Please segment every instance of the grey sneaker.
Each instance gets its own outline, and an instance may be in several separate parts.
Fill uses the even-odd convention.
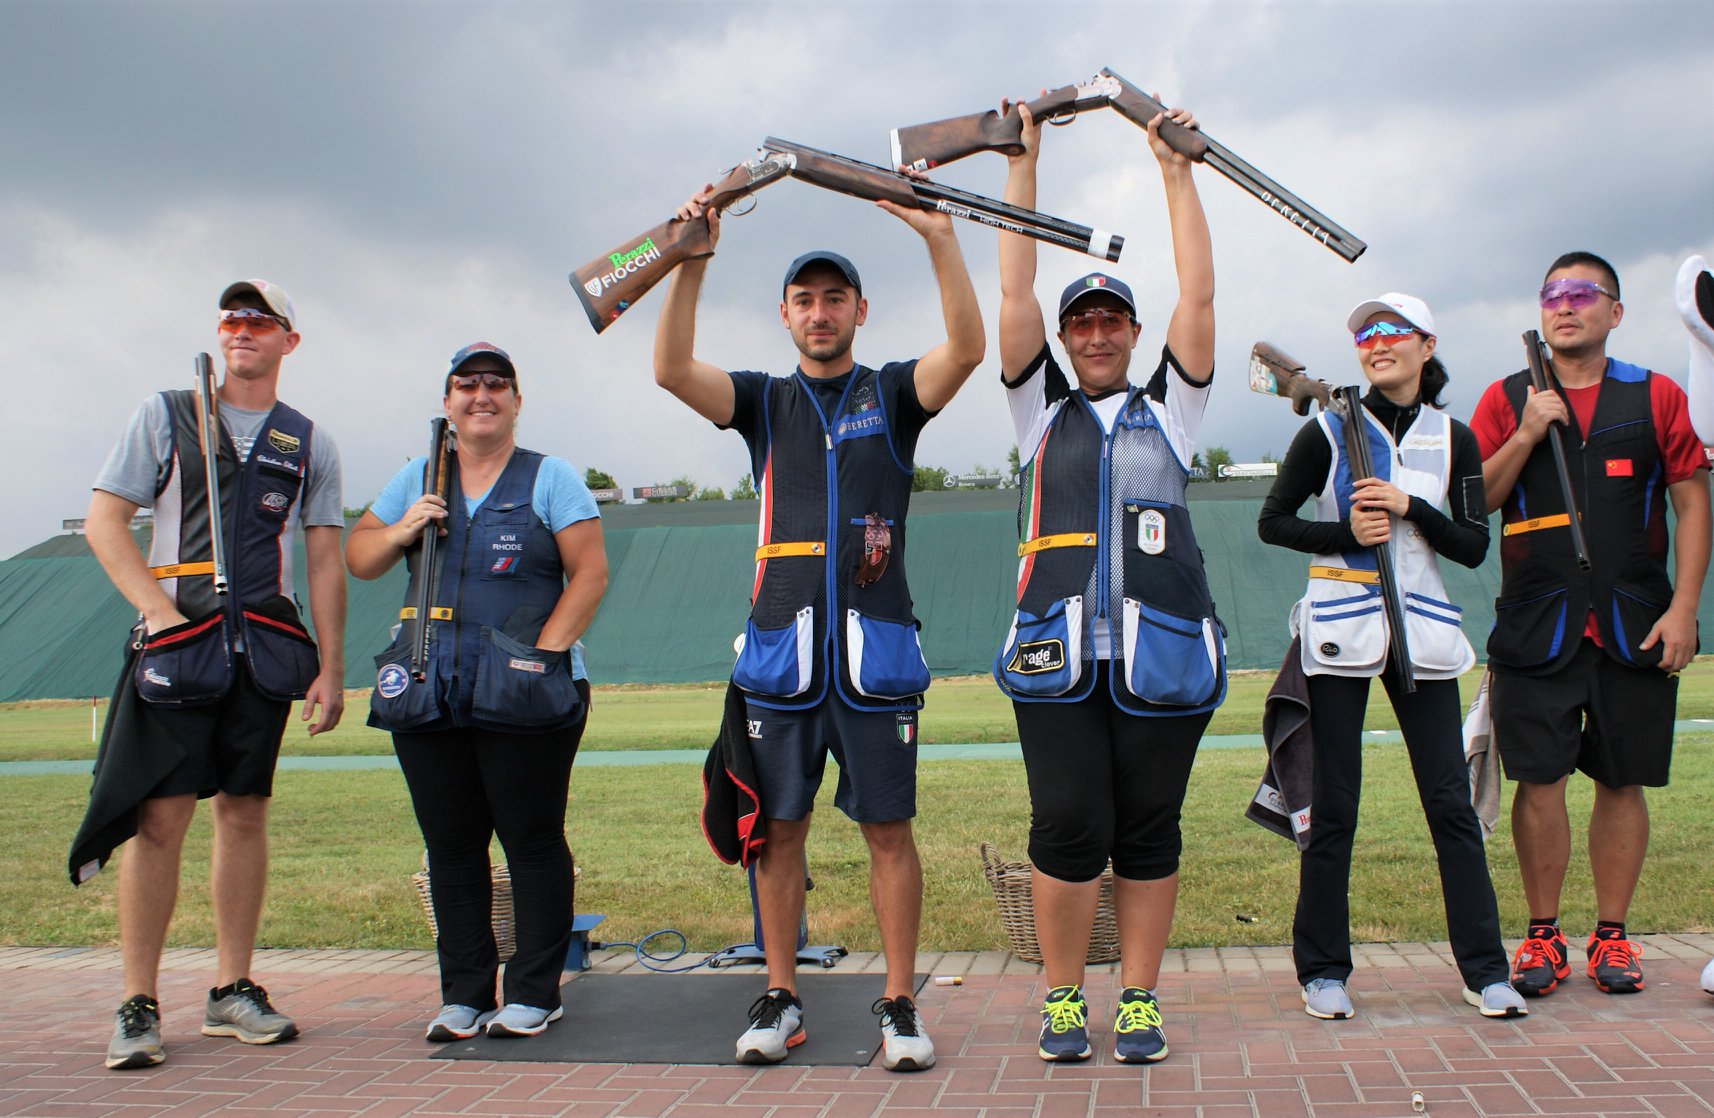
[[[1463,990],[1463,998],[1467,1004],[1476,1007],[1483,1016],[1499,1018],[1526,1016],[1528,1011],[1522,996],[1509,982],[1501,981],[1484,986],[1480,993],[1467,988]]]
[[[883,1066],[886,1070],[901,1072],[923,1070],[933,1067],[936,1058],[932,1042],[923,1029],[920,1016],[911,998],[905,994],[891,999],[880,998],[872,1006],[871,1011],[878,1015],[883,1039]]]
[[[777,1063],[785,1059],[790,1048],[802,1043],[807,1038],[803,1022],[804,1011],[802,1002],[792,993],[782,988],[771,989],[752,1004],[749,1011],[750,1026],[737,1041],[735,1059],[743,1064],[766,1064]]]
[[[267,1044],[293,1039],[300,1031],[291,1019],[277,1012],[269,1001],[266,991],[246,978],[241,978],[230,987],[210,989],[201,1034],[213,1037],[233,1037],[247,1044]],[[217,996],[222,988],[228,991],[224,996]]]
[[[1303,987],[1302,996],[1306,1011],[1312,1017],[1327,1020],[1340,1020],[1354,1017],[1354,1008],[1346,991],[1344,980],[1321,978],[1312,980]]]
[[[468,1039],[475,1036],[496,1014],[497,1010],[479,1011],[467,1005],[447,1004],[442,1006],[435,1018],[429,1023],[425,1039],[432,1042],[445,1042]]]
[[[113,1070],[132,1069],[158,1065],[165,1059],[160,1032],[160,1016],[157,1001],[140,993],[129,998],[118,1008],[114,1030],[104,1065]]]
[[[563,1008],[557,1006],[550,1010],[516,1003],[508,1003],[487,1020],[485,1026],[486,1033],[489,1037],[498,1038],[535,1036],[544,1031],[549,1024],[563,1017]]]

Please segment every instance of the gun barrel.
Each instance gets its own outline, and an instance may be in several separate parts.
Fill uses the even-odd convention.
[[[417,559],[416,588],[412,604],[414,609],[411,671],[413,678],[420,682],[426,679],[433,597],[436,581],[436,561],[440,525],[430,522],[423,527]],[[424,470],[424,492],[447,497],[450,491],[451,429],[446,417],[437,417],[431,420],[429,451]]]
[[[1401,595],[1398,586],[1389,543],[1380,543],[1373,546],[1383,607],[1389,630],[1389,655],[1397,673],[1401,689],[1407,694],[1416,691]],[[1347,386],[1334,391],[1343,412],[1344,442],[1352,476],[1358,478],[1373,476],[1373,465],[1369,452],[1360,388]]]
[[[1575,557],[1580,570],[1588,571],[1591,565],[1580,512],[1570,480],[1569,469],[1565,455],[1561,425],[1556,422],[1549,425],[1547,434],[1563,503],[1566,509]],[[1528,330],[1523,336],[1529,373],[1532,385],[1538,393],[1551,390],[1547,375],[1549,358],[1545,344],[1536,330]]]
[[[218,402],[211,356],[200,352],[195,358],[195,374],[198,402],[198,424],[205,469],[205,480],[214,591],[218,596],[225,596],[229,589],[218,466],[220,431],[218,423]]]

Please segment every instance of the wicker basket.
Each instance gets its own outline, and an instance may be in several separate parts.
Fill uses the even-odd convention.
[[[510,875],[508,866],[502,863],[492,865],[492,921],[499,962],[505,963],[515,952],[514,916]],[[425,856],[424,867],[409,877],[423,908],[432,934],[438,939],[438,928],[433,906],[430,878]]]
[[[979,846],[984,875],[993,890],[1003,927],[1014,955],[1027,962],[1043,962],[1036,934],[1034,918],[1031,866],[1029,862],[1007,862],[1000,859],[993,843],[984,842]],[[1099,899],[1086,959],[1087,964],[1102,964],[1117,961],[1120,955],[1113,899],[1114,876],[1110,866],[1100,876]]]

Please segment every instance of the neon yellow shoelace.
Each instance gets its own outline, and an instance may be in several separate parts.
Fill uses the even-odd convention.
[[[1074,1028],[1082,1028],[1086,1026],[1086,1003],[1071,990],[1058,998],[1045,1001],[1043,1011],[1047,1016],[1051,1031],[1059,1034]]]
[[[1159,1028],[1162,1024],[1162,1018],[1157,1004],[1153,999],[1123,1002],[1119,1004],[1115,1025],[1115,1032],[1126,1033],[1149,1028]]]

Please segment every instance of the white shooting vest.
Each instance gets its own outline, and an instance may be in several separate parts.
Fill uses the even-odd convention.
[[[1306,675],[1376,676],[1386,667],[1389,632],[1372,548],[1347,553],[1314,555],[1306,595],[1292,608],[1291,631],[1301,638],[1302,667]],[[1404,612],[1414,678],[1421,679],[1454,679],[1475,664],[1475,652],[1461,630],[1462,609],[1448,601],[1435,554],[1414,523],[1392,515],[1391,552]],[[1366,409],[1361,409],[1375,475],[1436,508],[1445,507],[1451,464],[1451,420],[1445,413],[1424,405],[1398,445]],[[1317,418],[1331,449],[1331,464],[1314,508],[1318,522],[1338,522],[1348,517],[1354,481],[1345,452],[1341,417],[1323,410]]]

